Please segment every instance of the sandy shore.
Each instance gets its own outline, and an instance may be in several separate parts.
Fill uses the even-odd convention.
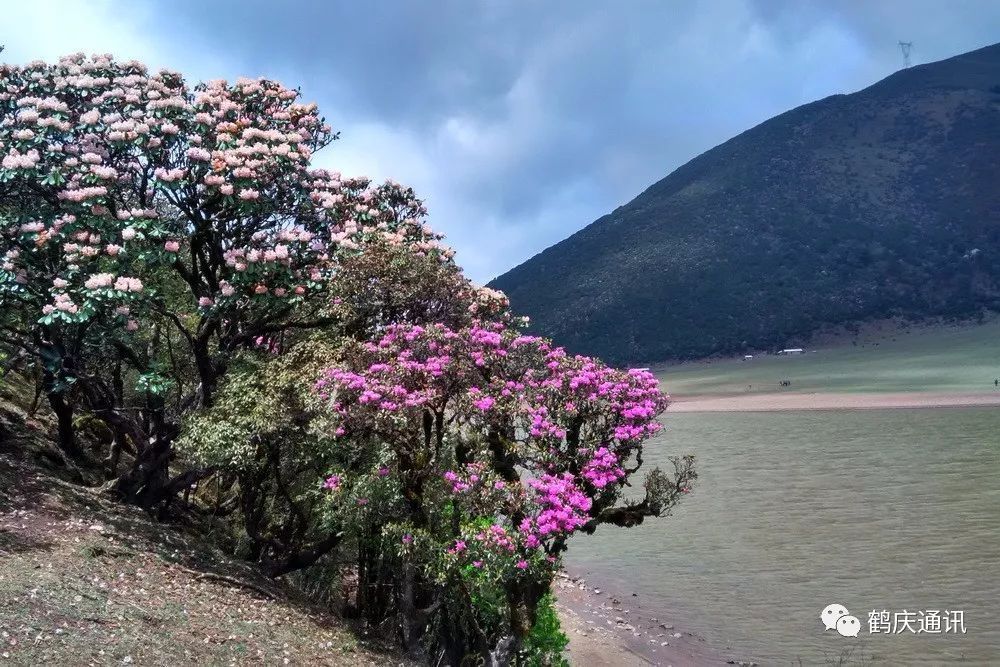
[[[612,591],[589,583],[584,579],[562,574],[556,580],[554,587],[562,628],[569,638],[567,657],[571,665],[585,667],[630,667],[663,666],[683,667],[707,665],[755,665],[752,661],[734,659],[707,646],[703,638],[686,630],[675,620],[643,608],[641,596]]]
[[[902,408],[1000,406],[1000,391],[973,393],[911,392],[901,393],[807,393],[785,392],[726,395],[672,396],[669,412],[745,412],[800,410],[848,410]]]

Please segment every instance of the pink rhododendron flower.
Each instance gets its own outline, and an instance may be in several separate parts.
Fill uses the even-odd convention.
[[[115,280],[114,287],[115,290],[127,292],[141,292],[143,289],[143,284],[138,278],[128,277],[120,277]]]
[[[115,275],[108,273],[103,273],[99,274],[93,274],[85,281],[84,286],[86,289],[93,290],[110,287],[115,281]]]
[[[618,457],[606,447],[601,447],[594,452],[593,456],[587,463],[582,471],[582,476],[597,488],[601,489],[625,477],[625,473],[618,463]]]
[[[486,396],[484,397],[473,401],[473,405],[477,408],[483,411],[488,411],[494,405],[495,401],[492,397]]]

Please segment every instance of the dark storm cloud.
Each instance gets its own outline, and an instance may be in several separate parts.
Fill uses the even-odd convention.
[[[131,25],[131,39],[156,44],[156,55],[199,76],[269,75],[303,87],[306,97],[317,100],[344,138],[321,160],[355,174],[357,169],[411,183],[427,198],[434,226],[447,233],[472,277],[485,281],[595,220],[699,153],[784,110],[826,95],[860,89],[901,67],[898,40],[914,41],[913,62],[936,60],[997,41],[1000,31],[1000,2],[905,0],[718,0],[711,2],[430,1],[360,2],[245,0],[241,2],[178,0],[137,4],[107,1]]]

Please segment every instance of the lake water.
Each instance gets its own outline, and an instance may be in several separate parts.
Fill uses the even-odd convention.
[[[667,430],[647,447],[646,465],[670,468],[667,455],[694,453],[700,477],[693,493],[669,517],[629,530],[605,527],[596,534],[575,539],[570,551],[569,568],[588,573],[591,580],[638,593],[643,608],[673,613],[677,621],[726,654],[767,664],[826,664],[853,648],[852,659],[877,657],[887,664],[941,663],[964,659],[975,665],[1000,660],[1000,410],[989,408],[952,409],[690,414],[666,415]],[[966,634],[868,634],[868,616],[871,610],[963,610]],[[844,604],[863,624],[858,640],[823,631],[819,612],[830,603]]]

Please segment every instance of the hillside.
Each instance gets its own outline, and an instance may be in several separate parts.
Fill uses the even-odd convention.
[[[181,521],[160,524],[139,510],[105,500],[93,490],[71,482],[48,435],[52,426],[46,414],[26,419],[22,398],[31,396],[30,385],[20,385],[8,376],[0,385],[0,663],[20,665],[227,664],[385,665],[413,663],[365,643],[347,621],[309,600],[293,587],[268,579],[248,563],[234,559],[219,549],[218,526]]]
[[[688,162],[628,203],[495,280],[490,286],[506,291],[518,311],[532,317],[535,331],[551,336],[573,351],[596,354],[615,362],[681,359],[783,346],[803,341],[817,329],[883,317],[963,316],[1000,307],[1000,63],[1000,44],[945,60],[902,70],[857,93],[832,96],[776,116]]]

